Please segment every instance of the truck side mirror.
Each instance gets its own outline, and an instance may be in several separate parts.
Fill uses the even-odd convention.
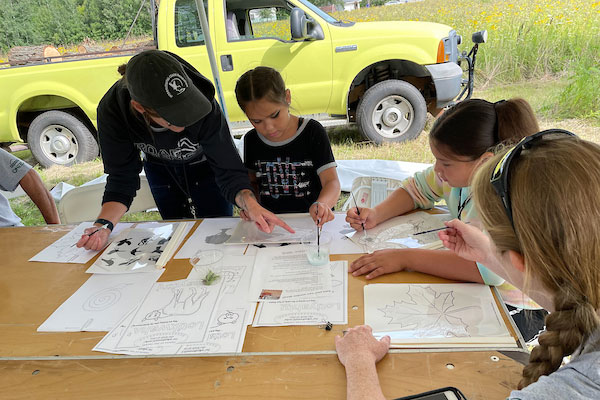
[[[309,40],[320,40],[324,39],[324,33],[322,27],[315,21],[307,16],[301,8],[294,7],[291,11],[290,18],[291,38],[296,41]]]
[[[291,38],[298,41],[303,40],[307,37],[307,23],[306,14],[299,8],[296,7],[291,10],[290,21],[291,34]]]
[[[487,40],[488,33],[487,30],[482,30],[484,31],[479,31],[472,34],[472,42],[475,43],[479,44],[481,43],[485,43]]]

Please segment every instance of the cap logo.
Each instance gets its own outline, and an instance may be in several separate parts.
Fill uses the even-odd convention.
[[[187,82],[181,75],[177,73],[173,73],[166,78],[165,83],[165,90],[167,94],[172,99],[174,96],[182,94],[188,86]]]

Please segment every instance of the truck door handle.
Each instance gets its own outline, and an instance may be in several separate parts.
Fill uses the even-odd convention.
[[[233,69],[233,63],[232,56],[230,55],[221,55],[220,58],[222,69],[222,71],[232,71]]]

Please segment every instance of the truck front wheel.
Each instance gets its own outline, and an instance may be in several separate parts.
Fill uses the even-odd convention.
[[[86,125],[75,116],[66,112],[53,110],[42,113],[33,120],[29,127],[27,139],[32,154],[43,167],[49,167],[53,165],[69,166],[73,164],[92,160],[98,155],[99,149],[96,140]]]
[[[387,80],[378,83],[369,88],[359,102],[356,115],[359,128],[365,137],[378,144],[385,142],[402,142],[416,138],[422,131],[426,123],[427,111],[426,102],[418,89],[405,81],[397,80]]]

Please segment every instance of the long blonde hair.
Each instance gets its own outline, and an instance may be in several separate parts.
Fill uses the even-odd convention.
[[[555,138],[549,139],[541,138],[529,149],[513,160],[509,183],[514,223],[513,229],[498,195],[490,183],[490,177],[495,166],[508,149],[504,149],[481,167],[475,175],[473,182],[475,204],[484,225],[500,253],[511,250],[523,254],[526,268],[525,291],[532,278],[538,281],[553,295],[555,311],[546,317],[546,330],[539,338],[539,346],[533,349],[519,385],[522,388],[538,380],[540,376],[550,374],[559,368],[564,356],[572,354],[600,325],[600,319],[596,310],[600,309],[600,146],[574,137]]]

